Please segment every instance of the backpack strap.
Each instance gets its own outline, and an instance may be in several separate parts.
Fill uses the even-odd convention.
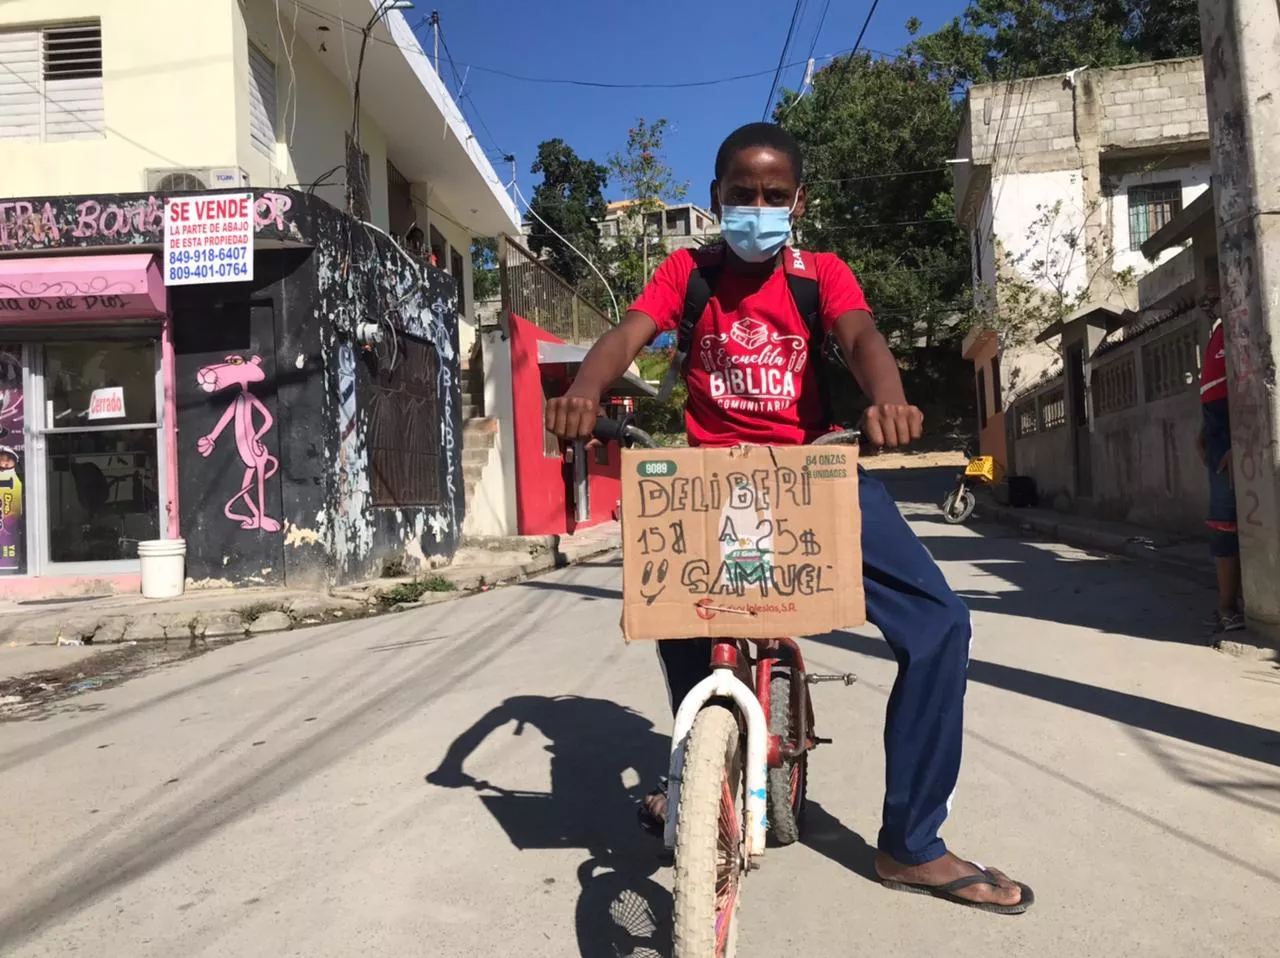
[[[682,316],[678,327],[675,354],[662,384],[657,398],[661,402],[667,402],[679,379],[686,374],[696,326],[702,318],[713,294],[723,265],[722,255],[707,259],[701,266],[696,264],[688,279]]]
[[[812,255],[796,249],[789,249],[784,252],[784,269],[789,290],[799,313],[809,331],[809,362],[813,365],[818,387],[823,417],[826,424],[832,424],[833,414],[830,391],[830,371],[827,367],[828,359],[826,350],[828,337],[821,320],[820,291],[815,259]]]

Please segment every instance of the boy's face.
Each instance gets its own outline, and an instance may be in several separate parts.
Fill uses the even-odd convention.
[[[721,179],[711,183],[711,211],[717,216],[721,216],[721,205],[791,208],[794,202],[793,220],[799,220],[804,213],[806,197],[804,189],[797,181],[793,165],[787,155],[767,147],[748,147],[735,154]]]
[[[10,471],[15,469],[17,464],[16,459],[11,455],[7,453],[0,453],[0,471]]]

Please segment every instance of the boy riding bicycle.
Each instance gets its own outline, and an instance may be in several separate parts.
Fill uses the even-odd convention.
[[[787,246],[793,222],[805,214],[801,151],[793,137],[778,126],[758,122],[738,129],[726,139],[717,156],[710,206],[721,219],[724,242],[699,251],[679,250],[665,261],[618,326],[593,345],[567,395],[547,401],[546,428],[565,439],[590,439],[603,395],[658,333],[678,332],[688,391],[686,423],[691,446],[807,443],[830,429],[817,352],[828,335],[833,336],[870,403],[861,423],[865,438],[875,446],[894,449],[921,437],[923,414],[906,401],[897,365],[848,266],[831,254],[808,254]],[[888,888],[930,895],[985,910],[1017,915],[1035,901],[1030,888],[949,853],[937,833],[947,816],[959,772],[971,626],[968,609],[954,593],[881,484],[860,471],[864,573],[868,619],[882,631],[900,666],[889,702],[885,734],[887,787],[876,860],[876,873]],[[707,641],[685,640],[658,643],[672,702],[676,704],[710,671]],[[643,816],[660,823],[667,811],[664,791],[650,794]]]

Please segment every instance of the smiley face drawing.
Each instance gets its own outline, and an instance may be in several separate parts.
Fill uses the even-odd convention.
[[[667,576],[670,569],[670,562],[664,558],[657,566],[651,561],[646,562],[642,571],[641,580],[641,595],[645,600],[647,606],[652,606],[665,590]]]

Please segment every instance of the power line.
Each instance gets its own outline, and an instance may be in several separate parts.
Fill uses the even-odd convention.
[[[949,171],[949,167],[944,166],[913,170],[907,170],[840,178],[805,179],[805,185],[809,186],[821,184],[837,184],[862,182],[895,178],[909,176],[924,175]]]
[[[780,54],[762,116],[762,121],[768,121],[769,112],[786,64],[786,60],[804,4],[804,0],[796,0],[782,49]]]
[[[549,85],[563,85],[602,89],[676,89],[703,88],[767,76],[775,72],[773,68],[697,81],[630,83],[586,80],[574,78],[528,76],[501,69],[471,63],[459,62],[458,66],[474,71],[498,76],[522,82]],[[321,19],[358,33],[363,31],[360,26],[335,15],[319,10],[300,0],[295,0],[299,6]],[[856,51],[852,48],[836,51],[819,58],[825,60],[833,60]],[[371,35],[370,41],[403,49],[398,42]],[[790,61],[784,65],[784,69],[807,63],[807,61]],[[425,56],[425,51],[404,51]]]
[[[831,4],[831,0],[826,0],[823,7],[818,21],[808,53],[807,59],[813,59],[825,22]]]
[[[502,148],[483,116],[473,97],[468,93],[464,93],[465,80],[459,75],[458,68],[449,48],[444,33],[442,23],[437,21],[436,26],[440,39],[440,43],[453,74],[457,88],[459,101],[470,102],[472,109],[477,121],[488,137],[492,146],[500,158],[504,159],[510,155],[508,151]]]
[[[872,19],[878,7],[880,0],[872,0],[867,16],[858,35],[854,45],[854,51],[858,50],[861,46],[870,25]]]

